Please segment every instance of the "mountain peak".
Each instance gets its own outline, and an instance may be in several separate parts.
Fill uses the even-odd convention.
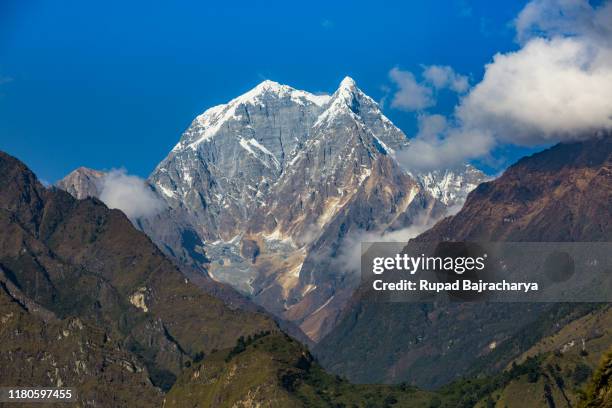
[[[90,168],[83,166],[81,166],[69,173],[70,174],[83,174],[92,176],[99,177],[103,176],[105,173],[101,171]]]
[[[317,95],[301,90],[296,89],[288,85],[278,83],[278,82],[266,79],[260,83],[254,88],[242,95],[229,102],[228,106],[237,103],[257,102],[263,94],[271,94],[277,97],[282,98],[289,97],[295,102],[303,104],[306,103],[311,103],[321,107],[330,97],[327,95]]]
[[[345,88],[346,89],[353,89],[358,88],[354,79],[348,76],[345,76],[343,80],[342,80],[340,84],[339,89]]]
[[[274,81],[267,79],[257,85],[253,90],[264,91],[279,91],[285,88],[294,89],[286,85],[283,85],[275,81]]]
[[[356,83],[351,77],[346,76],[341,82],[338,88],[331,98],[325,111],[320,115],[315,124],[322,124],[336,117],[344,115],[348,115],[356,119],[360,116],[363,104],[367,105],[366,110],[378,111],[375,102],[357,87]]]
[[[68,192],[76,198],[81,199],[89,197],[99,197],[101,192],[99,183],[105,175],[107,173],[82,166],[76,169],[60,180],[55,184],[60,188]]]
[[[350,101],[355,98],[361,98],[365,96],[365,94],[357,86],[356,82],[350,76],[346,76],[341,82],[335,94],[336,94],[342,99],[346,101]]]
[[[271,94],[281,96],[285,94],[290,94],[296,90],[290,86],[284,85],[274,81],[266,79],[250,90],[229,102],[230,105],[237,102],[242,103],[253,101],[258,99],[264,94]]]
[[[172,150],[176,152],[186,148],[196,149],[201,143],[211,140],[223,127],[227,122],[238,120],[244,115],[243,106],[256,106],[260,107],[267,106],[271,100],[281,101],[285,104],[299,105],[306,109],[311,108],[317,109],[325,105],[330,100],[330,95],[319,95],[300,90],[271,80],[264,80],[252,89],[226,103],[211,107],[197,117],[191,127],[185,132],[184,136]]]

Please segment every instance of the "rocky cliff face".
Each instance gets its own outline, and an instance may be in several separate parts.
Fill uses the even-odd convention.
[[[589,306],[574,304],[520,304],[452,303],[447,305],[427,304],[377,304],[355,297],[346,309],[346,313],[331,333],[318,344],[315,351],[323,365],[358,382],[408,382],[428,387],[446,384],[459,376],[503,369],[506,363],[573,320],[591,311]],[[434,227],[415,238],[422,241],[466,240],[503,241],[609,241],[612,237],[612,138],[604,137],[578,143],[559,145],[521,160],[511,167],[498,179],[480,184],[468,197],[461,211],[440,221]]]
[[[172,207],[184,207],[191,222],[200,227],[200,235],[207,240],[223,239],[228,240],[244,230],[250,211],[262,203],[270,187],[280,175],[285,165],[296,152],[297,147],[304,143],[322,105],[329,97],[317,96],[269,81],[265,81],[252,90],[226,104],[211,108],[196,118],[167,158],[160,163],[150,177],[150,181],[166,198]]]
[[[299,325],[311,339],[317,340],[335,324],[338,315],[356,284],[356,278],[337,260],[362,233],[381,234],[439,218],[451,207],[461,203],[469,191],[485,176],[471,166],[422,174],[401,167],[395,159],[395,153],[410,146],[407,137],[385,117],[376,103],[359,89],[351,78],[345,78],[333,95],[315,95],[267,80],[247,93],[225,104],[211,108],[196,118],[175,147],[150,176],[148,182],[167,203],[167,209],[157,216],[136,220],[136,225],[144,231],[169,255],[179,262],[236,288],[276,315]]]
[[[88,197],[99,197],[101,192],[100,183],[105,175],[104,172],[99,171],[84,167],[79,167],[57,183],[58,187],[66,191],[76,198],[79,199],[84,199]]]

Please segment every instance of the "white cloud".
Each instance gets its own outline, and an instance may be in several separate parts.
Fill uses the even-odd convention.
[[[452,67],[448,66],[434,65],[423,67],[423,76],[427,82],[431,83],[436,89],[441,89],[448,88],[455,92],[460,93],[466,92],[469,87],[469,81],[467,76],[461,75],[455,72]]]
[[[442,216],[435,218],[430,217],[429,214],[424,213],[414,219],[415,220],[411,226],[398,230],[385,232],[367,231],[359,230],[351,232],[348,236],[344,238],[335,261],[343,271],[356,273],[360,273],[361,253],[363,243],[385,242],[391,242],[406,243],[413,238],[432,227]],[[452,215],[447,212],[443,215]]]
[[[156,214],[163,210],[164,206],[163,202],[147,185],[144,180],[136,176],[128,175],[124,169],[119,170],[112,170],[102,179],[100,187],[101,191],[99,198],[110,208],[120,209],[131,219],[151,216]]]
[[[443,136],[436,137],[422,138],[418,137],[412,140],[410,146],[406,149],[397,153],[396,158],[405,168],[421,171],[444,168],[451,168],[461,164],[469,160],[485,156],[492,150],[496,143],[494,138],[490,134],[478,131],[471,132],[460,129],[452,129],[444,131]]]
[[[537,38],[530,40],[518,52],[496,55],[491,64],[487,65],[483,80],[461,101],[456,114],[464,128],[490,133],[497,139],[503,142],[530,146],[551,142],[573,140],[589,137],[599,130],[612,129],[612,50],[594,46],[588,39],[573,37],[556,37],[551,39]]]
[[[421,110],[433,106],[435,102],[433,95],[432,89],[426,86],[419,84],[412,73],[408,71],[403,71],[398,68],[394,68],[389,72],[389,76],[398,89],[394,95],[391,102],[391,106],[395,108],[407,111],[412,111]]]
[[[411,147],[400,156],[405,166],[419,168],[445,167],[488,155],[491,150],[500,145],[535,146],[557,142],[579,140],[612,131],[612,29],[612,1],[595,8],[583,0],[534,0],[525,6],[515,21],[518,40],[523,46],[515,52],[497,53],[486,67],[483,79],[461,99],[452,119],[443,123],[437,118],[438,128],[432,128],[431,118],[420,121],[420,130]],[[431,71],[426,78],[435,86],[444,82],[445,74]]]
[[[418,139],[429,140],[437,139],[438,137],[446,132],[449,126],[447,119],[445,116],[437,114],[427,115],[429,114],[423,114],[418,116],[418,126],[419,130],[417,136]]]
[[[536,37],[571,36],[580,36],[587,37],[593,41],[611,44],[612,38],[612,3],[608,2],[595,9],[587,0],[534,0],[526,5],[514,21],[517,41],[524,44],[530,39]]]

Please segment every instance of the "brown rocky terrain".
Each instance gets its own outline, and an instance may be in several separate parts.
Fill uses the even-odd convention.
[[[123,406],[146,407],[161,405],[163,393],[151,383],[148,370],[138,359],[121,345],[120,336],[112,335],[110,329],[97,326],[91,323],[84,323],[78,316],[60,319],[54,314],[29,300],[3,277],[0,288],[0,383],[5,386],[69,387],[77,390],[77,401],[96,401],[87,406]],[[39,406],[38,402],[19,406]],[[141,397],[133,398],[136,389]]]
[[[117,210],[110,210],[96,199],[77,200],[64,191],[42,186],[31,171],[16,159],[0,152],[0,266],[4,275],[1,315],[7,318],[1,334],[5,339],[3,357],[12,356],[13,363],[22,369],[17,378],[11,370],[3,370],[0,380],[2,385],[12,385],[17,380],[23,384],[51,385],[60,382],[64,384],[81,374],[99,380],[108,374],[108,381],[120,382],[111,369],[103,375],[96,374],[96,370],[106,357],[105,347],[126,361],[129,367],[121,372],[124,384],[144,384],[149,377],[151,388],[168,389],[186,364],[198,353],[205,353],[232,345],[237,337],[264,330],[277,330],[275,323],[263,314],[229,308],[220,300],[204,292],[181,273],[144,234],[136,230],[124,214]],[[52,341],[58,331],[69,330],[66,353],[76,352],[83,343],[100,345],[100,354],[80,352],[89,370],[81,373],[84,369],[73,361],[82,359],[76,355],[71,358],[73,366],[56,370],[54,365],[67,360],[45,345]],[[26,370],[33,352],[44,353],[45,349],[56,357],[40,360],[35,370]],[[24,348],[9,328],[22,323],[30,346]],[[109,384],[102,381],[96,392],[102,392]],[[44,372],[46,377],[44,384],[39,382]],[[105,339],[110,339],[107,346],[101,347]]]

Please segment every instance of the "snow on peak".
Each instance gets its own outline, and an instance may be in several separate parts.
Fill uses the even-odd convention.
[[[354,79],[348,76],[346,76],[341,82],[339,88],[344,88],[351,89],[357,88],[356,81],[355,83]]]
[[[278,82],[267,79],[263,81],[258,85],[257,84],[256,89],[271,88],[275,88],[277,89],[282,87],[283,86],[279,83]]]
[[[229,104],[242,103],[260,103],[261,99],[264,94],[269,94],[275,97],[282,98],[290,97],[293,102],[304,105],[310,103],[321,106],[329,99],[329,95],[317,95],[290,87],[271,80],[265,80],[254,88],[241,96],[229,102]]]
[[[365,98],[369,99],[357,86],[355,81],[350,77],[346,76],[341,82],[337,90],[334,95],[343,100],[346,104],[350,105],[354,104],[356,99],[360,99]]]
[[[357,119],[363,104],[367,105],[369,109],[373,109],[379,112],[378,106],[375,101],[360,90],[356,85],[355,81],[347,75],[342,81],[336,91],[332,96],[325,110],[320,114],[315,123],[315,126],[328,122],[335,117],[339,115],[346,114]]]
[[[385,131],[390,129],[400,132],[382,113],[377,103],[358,88],[353,78],[346,76],[341,82],[337,90],[331,95],[317,95],[266,79],[250,90],[225,104],[214,106],[198,116],[184,138],[176,145],[173,151],[178,151],[188,148],[195,150],[203,143],[212,139],[229,121],[241,119],[244,111],[241,107],[248,106],[264,107],[273,100],[289,101],[294,104],[318,109],[320,113],[315,122],[314,126],[325,124],[337,117],[348,115],[361,124],[380,122]]]
[[[225,123],[230,120],[238,117],[237,109],[242,105],[264,106],[267,98],[283,99],[287,98],[296,104],[305,106],[310,105],[321,107],[327,103],[330,99],[330,95],[317,95],[290,87],[271,80],[265,80],[255,87],[242,95],[233,99],[226,104],[218,105],[208,109],[203,113],[196,117],[195,123],[199,125],[195,137],[191,137],[187,140],[182,140],[174,147],[173,151],[181,150],[187,147],[195,150],[200,144],[213,138]]]

